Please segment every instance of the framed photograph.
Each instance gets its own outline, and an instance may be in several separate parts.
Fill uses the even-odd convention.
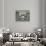
[[[16,10],[16,21],[30,21],[30,11],[28,10]]]

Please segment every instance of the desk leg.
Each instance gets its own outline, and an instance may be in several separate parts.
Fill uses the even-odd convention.
[[[14,42],[13,40],[13,44],[14,46]]]

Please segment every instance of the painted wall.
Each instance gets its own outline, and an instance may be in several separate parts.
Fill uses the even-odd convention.
[[[42,14],[43,18],[42,16],[43,20],[42,18],[43,21],[42,24],[43,22],[42,26],[43,24],[43,37],[46,37],[46,0],[43,0],[43,4],[42,8],[43,6]]]
[[[33,32],[35,28],[36,28],[42,25],[42,0],[4,0],[4,11],[5,9],[4,14],[4,20],[5,24],[4,22],[5,27],[7,27],[11,28],[11,31],[18,32]],[[28,22],[16,22],[16,21],[15,18],[16,20],[15,15],[16,17],[15,13],[16,10],[30,10],[30,21]]]
[[[3,0],[0,0],[0,33],[2,33],[3,21]]]
[[[0,0],[0,29],[3,25],[3,0]]]

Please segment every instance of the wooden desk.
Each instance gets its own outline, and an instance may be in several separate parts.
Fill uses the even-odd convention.
[[[36,42],[15,42],[15,40],[13,45],[12,43],[10,46],[38,46],[40,44]],[[13,42],[13,41],[9,41],[9,42]],[[7,46],[9,46],[8,44]],[[7,44],[7,43],[6,42],[6,44]]]
[[[12,37],[11,40],[8,41],[13,43],[13,46],[15,42],[31,42],[31,40],[29,39],[35,40],[35,38],[31,37],[25,37],[27,38],[19,37]],[[33,43],[35,42],[33,41],[32,41]]]

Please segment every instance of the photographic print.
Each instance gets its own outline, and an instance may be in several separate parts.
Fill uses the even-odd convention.
[[[16,10],[16,21],[30,21],[30,11],[28,10]]]

